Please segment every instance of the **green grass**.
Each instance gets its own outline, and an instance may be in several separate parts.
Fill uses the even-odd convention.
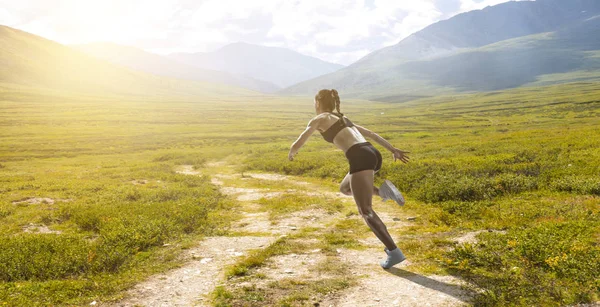
[[[365,234],[372,235],[369,229],[363,221],[361,217],[357,218],[347,218],[338,221],[331,227],[325,230],[321,235],[321,249],[327,254],[331,256],[337,255],[337,251],[339,248],[360,249],[365,248],[358,240],[360,236]]]
[[[330,242],[330,232],[324,233],[315,229],[305,229],[300,232],[280,238],[266,248],[253,251],[247,256],[225,270],[227,281],[226,285],[217,287],[211,294],[213,306],[313,306],[317,303],[326,295],[338,292],[356,284],[356,277],[349,275],[348,264],[338,261],[335,249],[329,250],[342,245]],[[310,270],[315,272],[312,277],[283,278],[276,280],[265,280],[266,276],[261,272],[261,268],[270,264],[271,258],[279,255],[311,253],[317,247],[321,247],[320,251],[326,254],[326,259]],[[317,238],[319,242],[309,243],[301,240],[308,238]],[[328,277],[322,277],[323,272]]]
[[[29,161],[11,162],[0,177],[3,183],[2,218],[0,248],[0,300],[11,304],[42,305],[64,303],[76,304],[84,302],[86,298],[122,290],[154,270],[150,269],[141,270],[139,266],[164,267],[169,265],[155,262],[165,243],[181,242],[188,238],[220,233],[227,222],[219,213],[231,206],[209,182],[207,177],[192,177],[173,173],[171,164],[154,164],[150,156],[141,161],[136,157],[98,157],[92,162],[89,157],[39,163],[32,167]],[[22,232],[21,227],[31,222],[44,224],[62,234],[30,234]],[[42,204],[13,205],[13,201],[38,196],[70,201]],[[131,181],[135,179],[148,180],[146,185],[134,185]],[[34,289],[49,288],[50,294]]]
[[[277,282],[273,282],[266,287],[244,286],[231,291],[222,286],[217,288],[213,293],[213,300],[214,306],[279,306],[283,307],[298,306],[315,306],[321,298],[328,294],[342,290],[352,286],[356,282],[343,278],[327,278],[314,281],[306,281],[286,278]]]
[[[600,299],[598,273],[600,269],[600,248],[597,235],[599,229],[597,216],[590,215],[585,220],[568,222],[550,221],[537,224],[532,227],[511,229],[506,235],[489,233],[481,236],[482,241],[475,245],[463,245],[447,255],[450,266],[485,291],[476,297],[474,304],[478,306],[498,306],[511,304],[560,306],[575,304],[581,302],[595,302]],[[590,224],[597,226],[590,228]]]
[[[326,210],[329,215],[341,211],[343,207],[344,207],[340,199],[334,199],[322,196],[318,197],[314,196],[309,196],[297,193],[299,194],[284,194],[280,196],[272,198],[263,198],[258,201],[261,207],[269,211],[271,219],[275,219],[282,216],[291,214],[298,211],[320,208]]]
[[[230,209],[237,205],[220,194],[205,176],[185,176],[174,172],[178,165],[192,165],[202,170],[207,161],[239,156],[242,171],[257,170],[307,176],[307,181],[321,183],[333,191],[348,169],[344,156],[316,134],[290,163],[286,158],[289,147],[314,113],[310,99],[276,97],[172,99],[111,98],[42,91],[21,91],[5,86],[0,88],[0,299],[0,305],[83,305],[95,300],[112,300],[144,277],[177,265],[180,251],[205,235],[227,235],[224,226],[237,217]],[[411,164],[392,163],[390,155],[382,150],[385,165],[375,180],[390,179],[404,192],[408,202],[404,208],[395,208],[419,219],[396,234],[421,271],[454,273],[484,289],[474,300],[492,306],[515,305],[563,305],[598,301],[598,249],[600,238],[600,198],[598,194],[600,167],[600,83],[582,83],[541,88],[431,98],[399,104],[342,101],[342,111],[357,123],[378,132],[400,148],[411,151]],[[315,229],[301,235],[318,235],[325,253],[333,256],[336,247],[361,248],[357,238],[369,232],[359,219],[344,219],[321,232]],[[331,211],[351,212],[349,208],[324,198],[292,195],[260,201],[276,217],[314,206]],[[246,277],[273,255],[294,250],[282,243],[276,249],[259,252],[230,270],[230,276]],[[506,234],[493,233],[480,236],[480,244],[460,248],[450,243],[452,236],[469,231],[485,229],[506,230]],[[43,224],[61,234],[25,234],[22,228],[30,223]],[[34,197],[50,197],[57,202],[36,204],[16,203]],[[248,290],[248,300],[271,299],[271,294]],[[285,295],[272,302],[284,304],[304,299]],[[220,296],[235,295],[242,293],[222,288]],[[311,286],[297,284],[304,290]]]
[[[376,178],[377,183],[384,178],[391,179],[405,194],[409,201],[403,210],[419,218],[409,233],[417,238],[404,237],[404,232],[396,233],[407,253],[415,258],[416,267],[424,272],[453,272],[488,291],[476,296],[476,304],[493,306],[542,304],[547,305],[583,303],[597,301],[599,289],[596,278],[600,273],[597,267],[573,271],[573,275],[551,275],[532,266],[520,267],[527,280],[508,279],[495,285],[495,280],[481,278],[498,274],[498,264],[489,262],[488,254],[496,254],[507,259],[514,256],[495,240],[462,253],[450,253],[452,236],[468,231],[487,229],[506,230],[509,235],[540,224],[552,227],[585,220],[580,226],[584,231],[575,234],[583,249],[594,251],[600,245],[599,234],[600,196],[597,191],[600,180],[600,132],[598,118],[600,107],[598,85],[593,83],[531,88],[466,96],[450,96],[416,101],[379,110],[368,115],[345,112],[358,123],[378,132],[400,148],[412,152],[410,164],[393,163],[384,151],[384,167]],[[320,177],[339,183],[348,168],[342,154],[323,148],[322,141],[315,137],[293,163],[285,162],[284,157],[287,147],[273,145],[250,156],[246,164],[248,168],[291,174]],[[578,255],[566,250],[565,257],[580,264],[596,262],[594,252]],[[477,270],[465,268],[456,271],[454,263],[466,257],[475,258],[482,262]],[[527,247],[547,256],[553,262],[553,244],[537,242]],[[556,242],[567,244],[569,237],[564,233],[564,238],[558,237]],[[430,231],[440,235],[428,239],[422,234]],[[525,289],[514,295],[510,294],[516,289]],[[534,228],[533,234],[541,232],[541,228]],[[535,287],[528,287],[535,282],[540,284]],[[511,269],[503,262],[503,269]],[[578,288],[585,289],[579,296]],[[332,237],[331,244],[339,242]]]
[[[235,265],[229,267],[225,272],[226,278],[231,278],[237,276],[244,276],[250,274],[251,270],[259,267],[265,264],[265,262],[268,258],[293,252],[299,252],[305,249],[305,245],[287,237],[282,237],[266,248],[261,250],[256,250],[242,260],[237,262]]]

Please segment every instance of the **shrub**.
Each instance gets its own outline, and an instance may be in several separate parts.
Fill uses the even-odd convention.
[[[494,182],[498,190],[498,194],[516,194],[527,191],[537,190],[538,186],[537,180],[533,177],[516,174],[506,173],[498,175],[494,178]]]
[[[490,179],[482,178],[477,178],[466,176],[462,177],[456,174],[432,174],[422,182],[419,188],[415,191],[416,197],[420,200],[428,202],[461,201],[476,201],[489,199],[498,194],[498,190],[493,185]]]
[[[348,171],[348,165],[343,153],[339,151],[323,150],[314,152],[308,151],[300,153],[293,161],[289,161],[287,157],[287,151],[279,151],[259,152],[255,153],[244,162],[246,170],[260,170],[291,175],[308,176],[323,178],[334,178],[339,181],[345,176]]]
[[[180,165],[192,165],[197,168],[198,168],[205,164],[206,158],[197,154],[181,153],[174,153],[171,152],[159,155],[152,159],[152,162],[165,162],[169,161],[171,164]]]
[[[91,244],[79,236],[36,234],[23,234],[21,235],[6,237],[0,237],[0,272],[0,280],[7,282],[23,280],[43,280],[64,278],[79,275],[86,272],[90,267],[88,256],[94,249]]]
[[[480,242],[475,245],[461,245],[447,255],[447,266],[456,271],[475,285],[486,290],[475,297],[475,306],[538,305],[555,304],[559,302],[563,305],[592,302],[599,298],[600,286],[597,281],[597,276],[600,276],[600,246],[595,242],[598,226],[588,222],[564,222],[560,223],[548,222],[530,228],[514,229],[505,235],[497,233],[484,233],[480,235]]]
[[[550,188],[556,191],[560,191],[571,192],[579,194],[583,194],[600,195],[600,176],[594,177],[569,176],[565,177],[556,179],[550,184]]]
[[[12,214],[13,212],[13,210],[11,208],[5,207],[1,205],[0,206],[0,219],[8,216]]]
[[[141,199],[142,195],[138,189],[132,188],[131,188],[123,194],[124,196],[124,200],[132,202],[137,201]]]
[[[166,154],[162,154],[158,156],[157,156],[151,161],[156,162],[163,162],[175,159],[181,157],[173,153],[168,153]]]
[[[86,204],[69,203],[61,206],[58,216],[61,222],[66,223],[71,222],[81,230],[94,232],[97,236],[92,240],[83,236],[43,234],[22,234],[0,238],[0,281],[48,281],[80,276],[94,276],[99,273],[120,273],[139,253],[164,244],[169,240],[174,240],[185,234],[196,232],[210,232],[220,220],[212,221],[208,219],[209,213],[224,206],[222,197],[206,178],[179,175],[170,173],[165,176],[170,185],[165,188],[120,186],[114,192],[95,202],[91,200]],[[136,196],[126,201],[122,200],[132,193]]]
[[[100,209],[91,207],[85,208],[80,206],[77,210],[72,210],[70,214],[70,218],[81,230],[88,231],[98,232],[100,228],[101,224],[101,220],[102,214]]]
[[[448,214],[453,215],[454,217],[472,221],[481,219],[485,210],[494,203],[487,201],[467,202],[453,201],[449,201],[447,202],[440,203],[440,207]],[[456,225],[453,223],[445,223],[448,225]],[[444,218],[450,221],[449,216]]]
[[[164,221],[156,220],[148,220],[141,217],[135,218],[124,218],[115,220],[103,225],[98,241],[98,245],[94,259],[94,270],[98,271],[115,272],[130,259],[132,255],[145,250],[153,246],[161,246],[171,234],[173,227]]]

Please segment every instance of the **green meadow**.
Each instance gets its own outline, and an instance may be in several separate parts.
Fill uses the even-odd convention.
[[[192,246],[207,235],[228,235],[226,226],[236,219],[236,201],[221,194],[208,175],[190,176],[175,173],[176,166],[191,165],[201,171],[207,163],[235,157],[240,172],[253,170],[305,176],[333,189],[348,171],[345,156],[315,134],[292,163],[286,159],[289,147],[314,114],[312,98],[268,96],[179,97],[99,96],[29,90],[3,86],[0,90],[0,305],[15,306],[84,305],[93,300],[111,300],[147,276],[178,266],[182,247]],[[390,178],[408,198],[404,211],[418,217],[414,225],[393,236],[411,235],[413,239],[399,240],[399,246],[415,258],[420,273],[444,273],[461,277],[474,286],[474,306],[557,306],[600,301],[600,83],[576,83],[556,86],[523,88],[509,91],[435,97],[400,103],[384,103],[342,98],[342,110],[352,121],[375,131],[401,149],[412,152],[410,164],[393,163],[391,155],[378,146],[384,157],[384,165],[375,182]],[[477,243],[458,245],[448,239],[453,233],[482,230]],[[287,210],[269,201],[262,201],[276,215]],[[280,201],[294,211],[304,198]],[[337,289],[342,281],[334,280],[332,288]],[[336,205],[324,205],[326,210],[335,210]]]

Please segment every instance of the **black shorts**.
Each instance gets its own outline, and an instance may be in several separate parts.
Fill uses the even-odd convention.
[[[369,142],[354,144],[351,148],[349,148],[345,153],[350,165],[350,174],[365,170],[373,170],[376,172],[380,170],[382,165],[382,157],[379,151]]]

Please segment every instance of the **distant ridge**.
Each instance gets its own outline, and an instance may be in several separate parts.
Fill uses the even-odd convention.
[[[467,12],[429,26],[392,46],[375,51],[349,66],[336,72],[297,84],[282,90],[280,94],[310,94],[321,88],[336,88],[342,90],[344,95],[376,99],[382,97],[389,100],[405,100],[410,98],[451,92],[499,90],[533,84],[548,84],[587,80],[600,80],[600,67],[598,53],[600,46],[600,26],[596,20],[600,12],[600,0],[539,0],[532,1],[508,2],[481,10]]]
[[[26,32],[5,26],[0,26],[0,81],[5,87],[11,84],[34,88],[43,88],[62,91],[97,94],[131,95],[206,96],[229,95],[259,95],[255,92],[239,88],[212,83],[181,80],[162,77],[133,70],[92,57],[66,46]]]
[[[241,75],[235,75],[219,71],[203,69],[194,66],[183,64],[175,60],[162,56],[147,52],[137,48],[110,43],[91,43],[93,44],[77,45],[73,47],[90,55],[116,64],[121,65],[137,70],[161,76],[205,82],[219,83],[227,85],[245,88],[262,92],[269,93],[282,89],[271,83],[255,79]]]
[[[170,57],[181,62],[201,68],[226,72],[233,74],[240,74],[275,84],[283,88],[293,84],[339,70],[345,66],[324,61],[313,57],[307,56],[285,48],[262,46],[239,42],[227,45],[214,52],[204,53],[181,53],[171,54]]]

